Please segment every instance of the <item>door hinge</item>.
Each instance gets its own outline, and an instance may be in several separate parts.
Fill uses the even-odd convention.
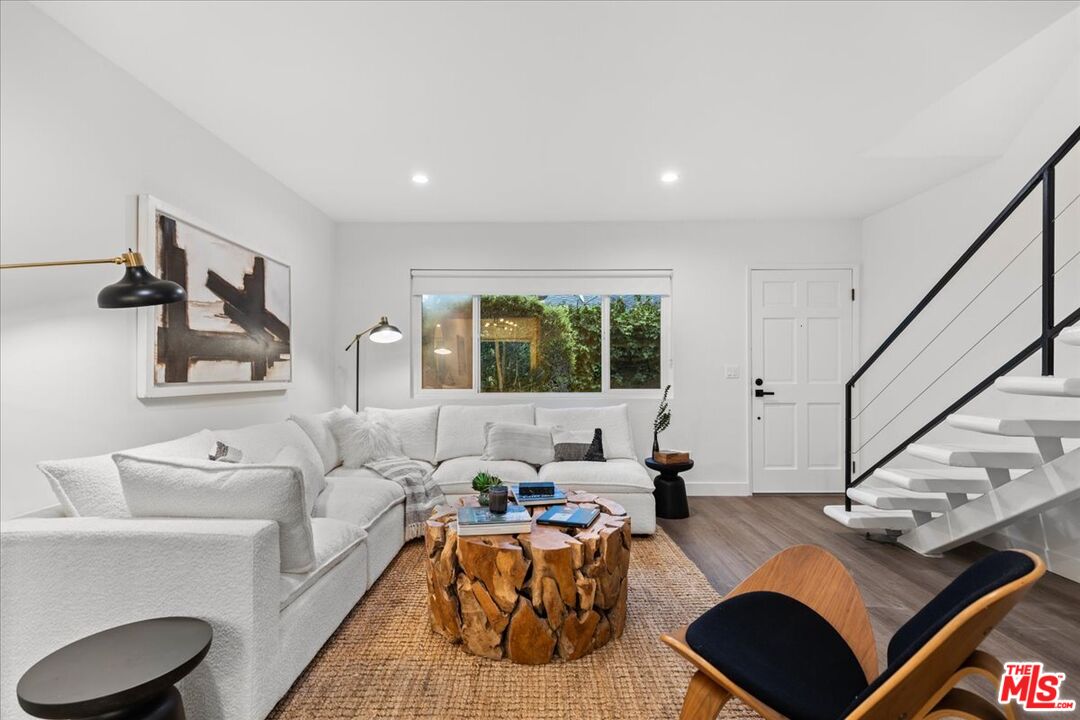
[[[851,288],[851,300],[854,301],[855,301],[855,289],[853,288]]]

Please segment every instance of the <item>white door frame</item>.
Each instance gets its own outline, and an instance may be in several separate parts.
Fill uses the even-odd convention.
[[[745,277],[745,296],[747,300],[745,323],[746,351],[744,394],[746,425],[746,464],[748,471],[748,487],[750,495],[754,494],[753,459],[753,383],[752,360],[753,300],[752,275],[753,271],[784,270],[850,270],[855,297],[852,306],[851,341],[852,361],[852,373],[862,365],[859,341],[861,335],[860,308],[862,296],[859,265],[838,263],[822,264],[800,264],[768,263],[748,265]],[[852,423],[852,448],[859,447],[861,436],[857,422]],[[857,407],[857,388],[853,388],[852,399],[852,406]],[[858,453],[853,453],[859,466]]]

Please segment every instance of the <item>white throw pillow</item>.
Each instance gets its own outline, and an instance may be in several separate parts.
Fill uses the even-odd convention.
[[[483,459],[488,460],[516,460],[539,466],[554,461],[554,449],[551,429],[528,424],[514,423],[500,423],[488,422],[485,427],[486,436]]]
[[[534,424],[534,406],[529,404],[517,405],[481,405],[475,406],[445,405],[440,408],[438,423],[436,458],[439,462],[457,457],[480,456],[484,453],[485,435],[485,425],[489,422],[503,422],[527,424]]]
[[[116,466],[110,453],[96,456],[55,461],[43,461],[36,466],[45,475],[67,516],[118,517],[130,517]],[[148,457],[205,459],[214,439],[209,430],[202,430],[191,435],[168,441],[122,451]]]
[[[310,514],[305,506],[303,476],[298,468],[278,465],[248,464],[228,464],[207,460],[183,460],[142,457],[118,452],[113,456],[130,512],[135,517],[231,518],[273,520],[279,524],[280,572],[301,573],[311,571],[315,561]]]
[[[339,410],[331,417],[331,428],[340,449],[344,467],[351,468],[361,468],[372,461],[405,456],[400,439],[387,422],[370,418],[366,413],[356,413],[346,410]]]
[[[339,410],[331,410],[320,414],[300,415],[291,415],[290,420],[300,427],[308,436],[318,451],[323,465],[324,472],[328,473],[341,463],[340,451],[336,440],[330,428],[331,417]]]
[[[572,408],[536,408],[536,425],[549,427],[560,426],[566,430],[590,431],[601,427],[603,439],[604,453],[607,459],[621,458],[636,459],[627,406],[622,404],[613,406]]]
[[[326,486],[326,479],[321,467],[317,466],[310,456],[298,448],[291,446],[287,446],[281,449],[270,464],[297,468],[301,471],[304,482],[305,502],[309,515],[313,512],[318,497]]]
[[[413,459],[434,462],[436,451],[436,438],[439,410],[439,405],[401,409],[365,408],[365,412],[373,419],[386,421],[400,438],[406,456]]]

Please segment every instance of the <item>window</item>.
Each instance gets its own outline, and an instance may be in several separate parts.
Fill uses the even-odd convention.
[[[602,364],[601,352],[602,314],[601,298],[597,296],[563,295],[540,296],[532,295],[484,295],[480,299],[480,392],[600,392]]]
[[[610,388],[615,389],[659,389],[662,385],[662,346],[661,297],[646,295],[622,295],[610,297]]]
[[[473,387],[472,367],[473,299],[467,295],[426,295],[422,297],[421,350],[422,387],[426,389],[469,389]]]
[[[456,391],[460,394],[633,393],[655,394],[670,381],[668,306],[671,280],[669,271],[642,271],[638,274],[622,274],[555,272],[507,272],[413,271],[414,325],[422,330],[414,348],[415,391]]]

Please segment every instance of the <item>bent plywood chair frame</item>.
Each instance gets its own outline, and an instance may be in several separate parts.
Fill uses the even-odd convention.
[[[955,685],[968,676],[984,677],[997,687],[1003,670],[1000,661],[976,647],[1046,571],[1042,559],[1031,553],[1016,550],[1029,556],[1035,564],[1032,572],[979,598],[953,618],[848,716],[848,720],[873,720],[899,718],[930,720],[945,717],[959,717],[974,720],[1014,720],[1013,706],[997,706]],[[869,683],[878,676],[874,636],[863,600],[849,573],[836,558],[820,547],[800,544],[778,553],[732,590],[727,597],[753,591],[770,591],[788,595],[814,610],[832,625],[854,652]],[[731,697],[737,697],[767,720],[781,720],[784,716],[732,681],[686,644],[686,627],[660,638],[697,668],[684,697],[681,720],[713,720]]]

